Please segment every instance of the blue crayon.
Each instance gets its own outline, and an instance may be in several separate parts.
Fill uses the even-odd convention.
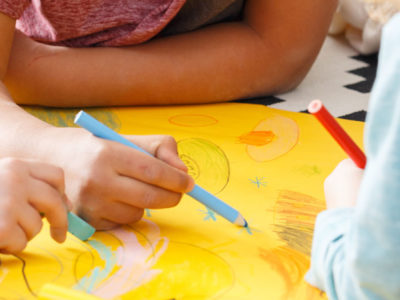
[[[81,240],[84,241],[88,240],[95,232],[97,230],[88,223],[72,212],[70,210],[67,215],[68,223],[68,232],[69,232]],[[43,217],[46,216],[42,213],[39,214]]]
[[[248,226],[247,222],[239,212],[224,202],[196,184],[193,189],[193,190],[187,193],[189,195],[234,224],[245,227]],[[84,128],[96,136],[105,139],[118,142],[142,152],[146,154],[151,155],[150,153],[139,147],[131,142],[83,111],[80,111],[75,118],[74,123]]]
[[[95,232],[95,228],[73,213],[72,212],[68,212],[68,231],[72,234],[80,239],[80,240],[85,241],[89,239]]]

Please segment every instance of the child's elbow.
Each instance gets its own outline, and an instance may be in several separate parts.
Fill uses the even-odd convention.
[[[271,73],[271,70],[265,67],[265,71],[258,74],[257,79],[253,82],[256,83],[252,87],[248,96],[252,97],[257,96],[266,96],[285,93],[295,89],[300,85],[308,73],[311,67],[312,63],[307,63],[303,61],[295,64],[282,65],[276,68],[276,72]]]
[[[306,76],[308,72],[308,68],[307,70],[289,73],[286,77],[276,82],[274,87],[272,90],[272,94],[280,94],[288,92],[293,90],[297,88],[302,82]]]

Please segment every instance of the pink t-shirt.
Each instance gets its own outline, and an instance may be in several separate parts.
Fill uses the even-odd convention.
[[[17,19],[17,28],[29,37],[44,43],[76,47],[99,46],[117,46],[138,44],[147,41],[157,34],[172,20],[182,7],[186,0],[0,0],[0,11],[13,18]]]

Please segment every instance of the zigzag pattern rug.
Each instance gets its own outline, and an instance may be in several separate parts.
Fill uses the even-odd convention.
[[[237,102],[261,104],[280,109],[299,112],[306,112],[307,107],[311,100],[316,99],[320,99],[331,113],[336,117],[360,121],[364,121],[366,116],[371,89],[375,78],[377,63],[377,55],[364,56],[359,54],[352,48],[347,43],[342,37],[336,37],[328,36],[325,41],[320,53],[310,71],[302,83],[293,91],[283,94],[272,96],[260,97],[240,100]]]

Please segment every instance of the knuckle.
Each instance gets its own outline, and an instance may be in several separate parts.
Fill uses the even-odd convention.
[[[1,160],[2,168],[9,169],[17,169],[22,168],[23,164],[22,163],[19,159],[11,157],[6,157]]]
[[[142,219],[144,213],[144,209],[136,208],[135,208],[131,210],[126,215],[121,217],[120,222],[121,220],[121,224],[131,224],[137,222]]]
[[[182,197],[182,195],[177,193],[173,193],[172,197],[171,197],[169,202],[167,203],[169,204],[168,207],[173,207],[178,205]]]
[[[13,229],[11,223],[7,222],[0,222],[0,241],[5,241],[9,239],[9,238],[12,234]]]
[[[182,196],[180,193],[168,192],[168,194],[163,196],[160,201],[159,199],[157,202],[157,208],[170,208],[175,206],[178,205]],[[155,205],[152,206],[155,207]]]
[[[19,186],[24,186],[26,183],[25,179],[23,175],[14,171],[8,174],[8,179],[7,177],[4,181],[3,179],[4,184],[11,188],[15,188]]]
[[[91,222],[91,225],[97,229],[98,230],[110,230],[115,228],[119,226],[121,224],[117,224],[117,223],[102,219],[96,219]]]
[[[162,181],[163,173],[163,172],[161,168],[157,166],[153,165],[145,164],[147,165],[143,165],[142,169],[145,177],[145,180],[151,183],[158,183],[161,179]]]
[[[19,253],[23,251],[26,248],[28,240],[24,238],[20,238],[15,242],[7,247],[8,252],[11,253]]]
[[[154,205],[157,201],[157,196],[154,190],[152,189],[147,189],[142,195],[142,202],[145,204],[143,205],[147,208],[154,207],[156,206]]]
[[[131,219],[130,217],[129,223],[133,223],[137,222],[142,219],[142,218],[144,214],[144,209],[136,209],[134,214],[132,214]]]
[[[49,195],[46,205],[47,206],[46,208],[48,211],[43,212],[46,213],[57,212],[61,210],[65,210],[65,208],[63,200],[61,195],[57,192],[53,190],[48,190]]]
[[[162,146],[177,151],[177,143],[175,139],[175,138],[169,135],[163,135],[161,136],[160,137],[160,146]]]
[[[1,200],[1,204],[0,208],[2,213],[3,216],[4,214],[4,218],[7,218],[7,219],[15,217],[16,207],[16,203],[18,199],[13,197],[12,195],[8,196],[7,198],[7,196],[2,199]],[[5,221],[3,218],[3,222],[2,223],[7,221]]]
[[[31,233],[30,231],[29,240],[30,240],[38,234],[41,230],[43,226],[43,225],[42,221],[40,221],[36,224],[30,229]]]
[[[142,219],[144,211],[144,209],[133,207],[130,209],[123,214],[120,214],[118,218],[118,223],[121,224],[130,224],[135,223],[141,219]]]
[[[172,136],[168,135],[161,135],[160,138],[162,143],[169,144],[169,145],[173,145],[175,144],[176,146],[176,141]]]
[[[153,138],[149,145],[152,150],[152,152],[158,152],[158,149],[162,148],[167,147],[167,148],[176,146],[176,142],[174,138],[172,136],[168,135],[152,135]]]
[[[64,191],[65,187],[65,176],[64,171],[63,169],[59,167],[55,167],[54,171],[54,175],[53,175],[54,180],[61,191]]]
[[[13,158],[7,158],[6,160],[0,168],[0,172],[1,180],[5,185],[10,186],[23,185],[25,184],[24,179],[25,177],[24,168],[23,164],[19,161]]]

